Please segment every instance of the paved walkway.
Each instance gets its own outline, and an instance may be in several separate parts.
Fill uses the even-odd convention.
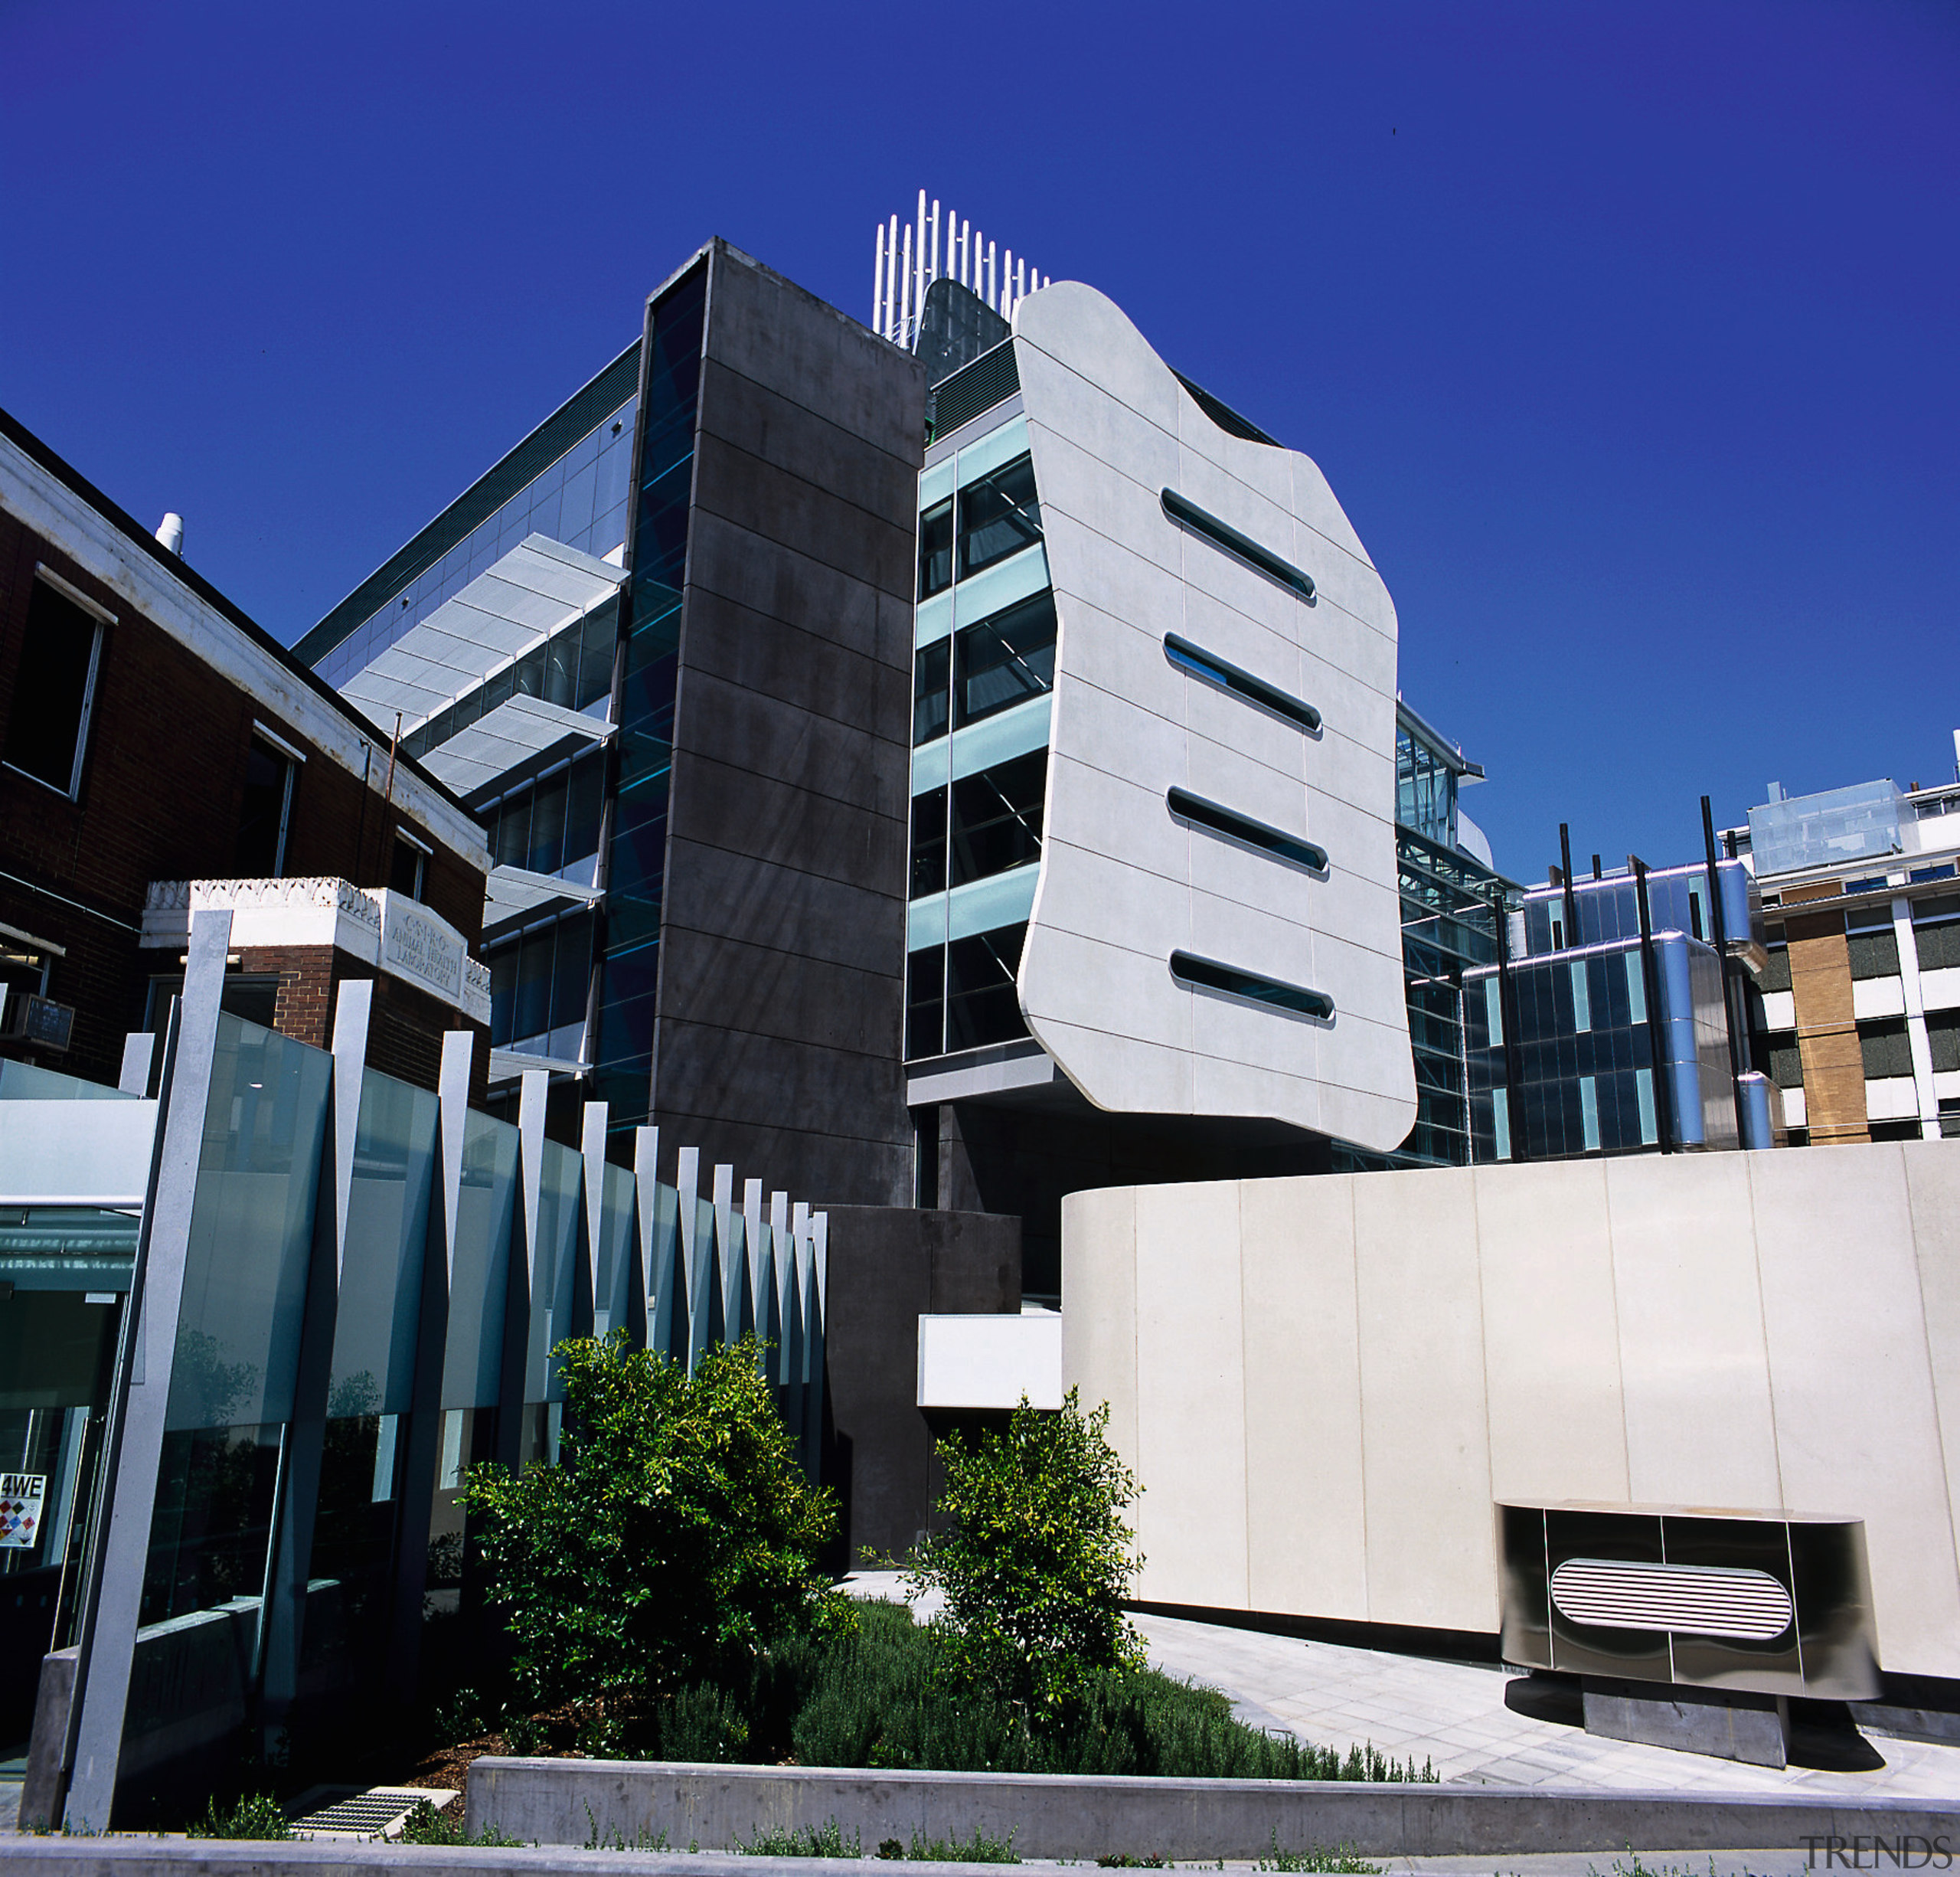
[[[1750,1793],[1793,1790],[1849,1797],[1862,1795],[1960,1800],[1960,1747],[1867,1735],[1887,1764],[1869,1772],[1829,1772],[1800,1767],[1776,1771],[1659,1748],[1597,1738],[1579,1728],[1530,1718],[1507,1709],[1502,1696],[1509,1672],[1494,1666],[1444,1661],[1293,1639],[1194,1621],[1154,1616],[1137,1617],[1154,1667],[1223,1691],[1246,1722],[1342,1750],[1366,1741],[1398,1761],[1430,1761],[1442,1780],[1514,1785],[1580,1784],[1628,1790]],[[904,1601],[899,1574],[861,1572],[845,1581],[852,1594]],[[1612,1877],[1610,1858],[1592,1860],[1602,1877]],[[1706,1859],[1695,1861],[1695,1877],[1707,1877]]]

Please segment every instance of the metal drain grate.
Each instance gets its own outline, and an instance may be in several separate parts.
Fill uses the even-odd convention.
[[[396,1836],[409,1813],[418,1803],[426,1801],[439,1808],[458,1795],[454,1790],[380,1787],[348,1797],[291,1820],[294,1831],[300,1836],[328,1839],[368,1839]]]

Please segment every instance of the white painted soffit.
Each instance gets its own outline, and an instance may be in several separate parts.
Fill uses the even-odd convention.
[[[613,734],[614,727],[606,721],[532,697],[514,696],[423,757],[423,766],[460,796],[467,798],[521,765],[532,764],[559,745],[576,740],[603,743]]]
[[[617,566],[534,533],[435,610],[340,688],[341,694],[383,724],[401,712],[405,728],[412,728],[615,594],[626,577]]]

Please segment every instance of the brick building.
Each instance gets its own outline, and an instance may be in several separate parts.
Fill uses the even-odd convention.
[[[1766,920],[1769,964],[1761,986],[1767,1070],[1779,1087],[1791,1145],[1960,1137],[1960,766],[1953,782],[1901,789],[1889,779],[1793,798],[1772,784],[1771,801],[1752,809],[1747,830],[1735,832],[1759,887]]]
[[[377,979],[369,1060],[393,1074],[433,1087],[443,1032],[488,1019],[487,977],[470,956],[480,939],[488,854],[482,829],[461,803],[173,553],[3,411],[0,413],[0,1057],[110,1084],[118,1080],[126,1033],[160,1028],[181,976],[192,903],[235,910],[226,1005],[239,1015],[318,1045],[328,1042],[335,986],[349,976]]]

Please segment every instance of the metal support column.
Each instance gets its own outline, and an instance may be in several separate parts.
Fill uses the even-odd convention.
[[[145,1212],[126,1310],[132,1329],[106,1429],[100,1548],[85,1597],[64,1771],[67,1783],[61,1820],[69,1832],[100,1832],[110,1826],[174,1362],[200,1156],[215,1060],[224,973],[232,921],[228,909],[197,911],[192,917],[182,996],[178,1000]]]

